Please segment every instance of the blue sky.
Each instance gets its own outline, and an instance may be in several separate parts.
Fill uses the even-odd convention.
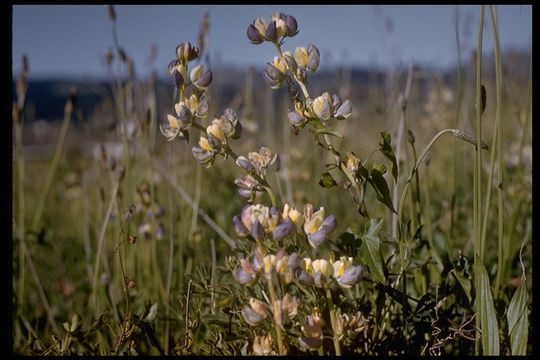
[[[135,61],[138,74],[146,75],[151,68],[145,64],[153,44],[158,50],[154,67],[160,75],[165,75],[168,62],[174,58],[175,46],[184,41],[196,42],[202,16],[207,10],[210,15],[210,29],[209,40],[211,61],[213,65],[223,64],[244,67],[248,65],[262,66],[276,54],[271,44],[251,45],[246,36],[246,28],[258,15],[268,19],[273,12],[284,12],[295,16],[298,22],[300,33],[285,44],[285,50],[314,43],[321,51],[321,67],[341,64],[385,67],[414,61],[421,64],[448,67],[456,63],[456,50],[454,20],[456,7],[452,5],[386,5],[382,6],[366,5],[256,5],[160,5],[156,6],[138,5],[118,5],[116,9],[119,42]],[[35,77],[55,76],[60,75],[92,77],[106,75],[105,68],[100,59],[112,45],[111,24],[105,5],[13,5],[13,68],[16,73],[20,68],[20,58],[23,53],[29,55],[31,75]],[[532,48],[532,5],[498,5],[498,12],[500,39],[503,49],[511,47],[525,49]],[[459,26],[464,56],[475,47],[478,28],[479,6],[459,5]],[[485,7],[484,52],[489,52],[493,47],[489,18],[489,8]]]

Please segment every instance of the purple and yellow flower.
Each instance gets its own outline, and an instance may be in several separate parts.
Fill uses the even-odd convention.
[[[334,230],[336,226],[336,218],[333,214],[325,218],[324,217],[324,209],[322,206],[318,211],[314,212],[311,204],[307,204],[304,210],[305,223],[304,224],[304,230],[308,237],[308,240],[311,246],[315,248],[322,244],[326,238],[326,236]]]

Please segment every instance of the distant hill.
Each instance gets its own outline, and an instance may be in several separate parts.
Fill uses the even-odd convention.
[[[33,80],[30,73],[30,79],[27,96],[27,121],[42,119],[49,121],[60,120],[63,115],[64,105],[72,87],[76,87],[78,93],[77,106],[84,116],[90,117],[96,108],[106,100],[112,98],[112,93],[109,81],[92,79],[68,79],[56,78]],[[321,71],[310,77],[310,87],[315,95],[325,90],[337,91],[339,84],[349,83],[352,91],[351,97],[358,96],[358,92],[368,86],[383,86],[385,79],[386,73],[378,69],[355,68],[351,69],[332,69],[324,71],[324,66]],[[222,104],[229,104],[237,93],[245,87],[246,69],[224,68],[214,70],[213,94],[214,100]],[[503,55],[502,62],[506,72],[526,83],[529,70],[531,57],[530,53],[517,50],[510,50]],[[160,107],[169,106],[172,97],[173,85],[171,79],[160,79],[157,84],[158,101]],[[425,69],[424,70],[437,72],[444,80],[448,86],[454,86],[455,78],[455,68],[446,71]],[[253,69],[254,73],[253,85],[255,94],[265,86],[262,76],[262,69]],[[494,64],[492,55],[485,54],[484,72],[493,74]],[[474,64],[474,59],[463,59],[463,66]],[[15,99],[15,82],[13,82],[12,92]],[[422,83],[426,80],[421,77],[419,87],[423,88]],[[407,69],[399,69],[402,74],[406,73]],[[285,89],[281,89],[281,94],[285,93]]]

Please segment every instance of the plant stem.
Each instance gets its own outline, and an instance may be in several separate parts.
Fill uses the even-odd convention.
[[[418,158],[415,164],[411,170],[403,188],[398,210],[398,229],[400,234],[399,239],[401,239],[402,230],[401,229],[402,225],[401,221],[403,209],[407,192],[410,186],[410,184],[415,173],[423,160],[431,148],[439,138],[443,135],[454,131],[454,129],[444,129],[434,136],[428,145],[424,149]]]
[[[493,4],[490,8],[491,27],[494,38],[495,48],[496,82],[497,103],[496,120],[497,148],[497,166],[498,170],[497,175],[498,215],[498,258],[497,273],[495,289],[495,296],[498,297],[500,288],[502,264],[504,256],[503,249],[504,214],[503,191],[503,174],[502,151],[502,110],[502,72],[500,58],[500,52],[498,32],[498,26],[494,6]],[[485,241],[485,235],[484,236],[483,240]]]
[[[476,68],[476,134],[477,138],[475,164],[474,188],[473,192],[474,196],[473,208],[474,214],[474,228],[475,232],[474,241],[474,269],[480,268],[479,264],[483,263],[483,250],[481,247],[481,235],[482,213],[481,209],[482,199],[481,190],[482,186],[482,175],[481,120],[482,110],[481,87],[482,55],[483,26],[484,24],[484,6],[480,5],[480,16],[478,36],[478,42],[476,54],[477,65]],[[476,293],[477,295],[475,300],[476,312],[476,338],[479,339],[481,328],[480,317],[482,304],[479,295],[478,289]],[[475,351],[476,355],[480,355],[480,341],[475,340]],[[479,276],[475,271],[474,275],[475,281],[475,288],[479,289],[479,285],[478,280]]]
[[[23,109],[17,107],[14,111],[18,111],[18,121],[15,121],[15,128],[18,175],[17,181],[18,203],[18,224],[19,252],[19,270],[17,304],[18,315],[22,313],[22,308],[24,304],[25,297],[26,273],[26,266],[23,245],[22,246],[25,236],[25,206],[24,185],[25,171],[24,148],[22,139],[23,117]]]
[[[100,235],[98,242],[98,249],[96,253],[96,257],[94,269],[93,274],[94,276],[92,288],[92,304],[96,312],[98,308],[97,305],[97,286],[99,274],[99,269],[105,235],[110,217],[111,217],[112,212],[120,184],[120,180],[118,178],[114,186],[109,205],[101,230]]]
[[[38,226],[41,219],[42,214],[46,198],[53,180],[58,164],[63,147],[65,139],[69,126],[71,117],[71,113],[66,112],[63,121],[55,151],[54,156],[47,175],[44,186],[40,194],[40,196],[34,217],[31,226],[32,231],[37,231]]]
[[[278,349],[278,355],[285,355],[286,352],[283,346],[283,340],[281,327],[281,323],[280,319],[275,319],[278,314],[281,316],[281,309],[278,311],[274,308],[278,305],[276,296],[272,281],[272,272],[269,272],[266,276],[268,286],[270,295],[270,299],[272,303],[272,307],[274,316],[275,328],[277,337]]]
[[[329,310],[332,329],[333,335],[333,340],[335,352],[336,356],[341,356],[341,350],[340,346],[339,335],[336,331],[337,327],[336,318],[336,308],[333,302],[331,293],[329,288],[325,287],[327,301],[328,301]]]
[[[457,95],[456,104],[456,113],[453,128],[458,128],[460,121],[461,108],[462,88],[461,59],[461,50],[459,32],[459,10],[458,5],[456,5],[455,20],[455,30],[457,53],[457,87],[456,91]],[[451,212],[449,233],[450,233],[449,239],[453,239],[455,215],[456,197],[456,167],[457,153],[456,140],[454,139],[452,143],[452,165],[451,188]]]

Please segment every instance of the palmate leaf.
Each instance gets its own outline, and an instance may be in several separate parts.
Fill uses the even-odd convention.
[[[383,262],[380,250],[380,240],[378,235],[382,227],[383,219],[370,219],[369,223],[366,227],[366,231],[362,234],[357,230],[348,228],[348,231],[363,241],[359,252],[361,260],[366,264],[377,281],[384,284],[386,280],[383,270]]]
[[[508,328],[511,345],[511,355],[526,355],[528,335],[528,328],[529,326],[527,306],[528,296],[526,288],[526,284],[525,277],[522,277],[522,281],[516,290],[512,298],[508,308],[507,314]]]
[[[489,277],[483,264],[474,264],[474,272],[476,279],[475,283],[476,287],[476,298],[475,303],[477,315],[480,317],[480,325],[482,333],[482,345],[483,355],[499,355],[500,351],[499,336],[499,331],[496,312],[493,304],[493,300],[489,283]]]

